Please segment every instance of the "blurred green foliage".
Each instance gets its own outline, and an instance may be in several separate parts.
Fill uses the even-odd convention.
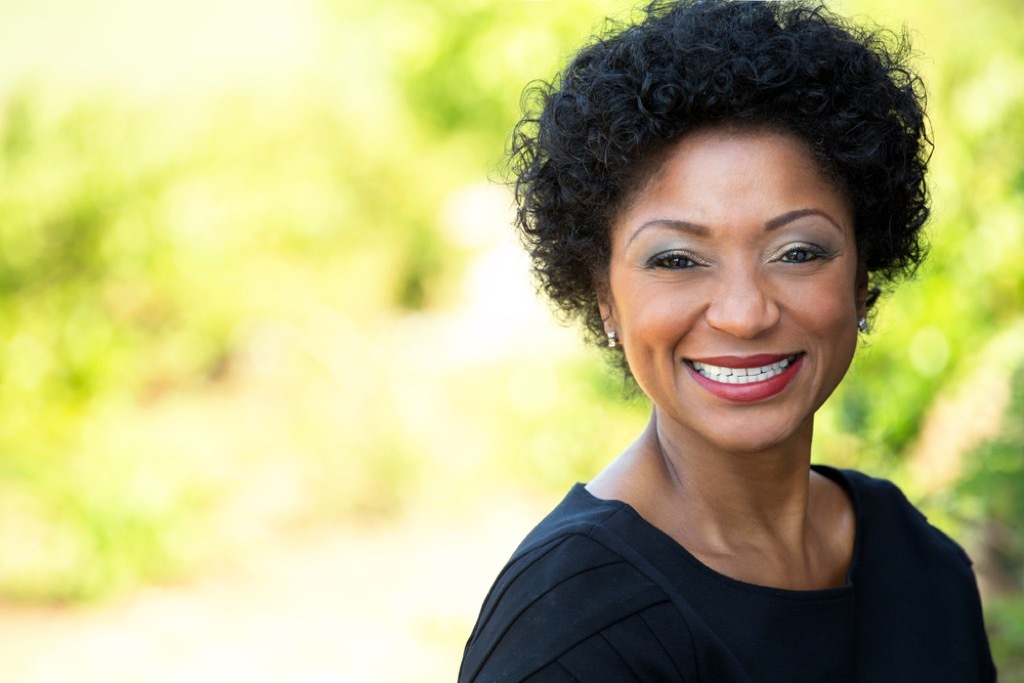
[[[491,184],[528,80],[550,75],[605,16],[629,17],[631,4],[609,1],[400,0],[392,3],[294,3],[314,15],[321,40],[307,62],[272,83],[226,80],[217,87],[138,93],[131,87],[66,88],[55,78],[27,76],[3,89],[0,110],[0,509],[0,598],[43,602],[88,600],[147,581],[174,579],[249,542],[309,524],[395,515],[418,503],[470,507],[495,486],[562,488],[590,476],[637,432],[647,409],[642,399],[624,400],[621,383],[594,354],[542,320],[506,229],[509,198]],[[918,278],[886,298],[848,379],[820,415],[815,458],[895,477],[933,518],[970,546],[991,592],[990,622],[1005,681],[1024,675],[1024,549],[1017,531],[1024,515],[1024,399],[1024,202],[1024,49],[1014,0],[983,0],[967,8],[949,1],[892,3],[864,0],[839,9],[914,29],[928,88],[934,137],[932,255]]]

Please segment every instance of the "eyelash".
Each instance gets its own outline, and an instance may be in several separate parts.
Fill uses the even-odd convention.
[[[807,263],[821,259],[825,259],[829,256],[828,252],[822,248],[811,245],[799,245],[788,248],[779,255],[778,260],[785,263],[792,263],[796,264]],[[803,260],[786,260],[786,257],[795,253],[803,253],[807,255]]]
[[[648,267],[653,268],[663,268],[673,270],[679,270],[688,269],[700,265],[692,256],[681,252],[666,252],[652,257],[648,262]],[[685,262],[685,265],[680,265],[681,262]]]
[[[813,245],[798,245],[787,248],[778,255],[777,260],[784,263],[803,264],[829,258],[829,251]],[[702,265],[694,256],[681,252],[665,252],[652,257],[648,262],[648,268],[662,268],[672,270],[683,270]],[[787,259],[787,257],[797,253],[805,254],[802,260]]]

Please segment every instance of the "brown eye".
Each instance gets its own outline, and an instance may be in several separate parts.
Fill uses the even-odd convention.
[[[819,249],[801,246],[790,249],[783,253],[779,260],[788,263],[804,263],[817,260],[825,256],[825,252]]]
[[[686,269],[696,266],[696,262],[685,254],[677,253],[667,253],[658,255],[650,260],[649,266],[655,268],[662,268],[674,270]]]
[[[800,249],[794,249],[787,252],[783,255],[782,260],[786,262],[803,262],[814,259],[814,256],[806,250]]]

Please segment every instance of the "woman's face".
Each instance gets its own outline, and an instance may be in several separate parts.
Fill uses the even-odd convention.
[[[858,261],[852,213],[844,196],[821,174],[807,148],[793,136],[763,130],[743,131],[720,128],[690,134],[678,142],[661,168],[612,223],[610,271],[599,301],[607,330],[616,330],[635,379],[656,405],[660,426],[687,440],[735,452],[756,452],[779,444],[799,433],[809,436],[813,415],[842,379],[855,351],[858,319],[865,311],[867,274]]]

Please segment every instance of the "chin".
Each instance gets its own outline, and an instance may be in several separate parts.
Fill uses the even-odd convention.
[[[795,437],[796,433],[786,433],[786,434],[767,438],[763,436],[757,439],[739,438],[729,436],[715,441],[715,446],[725,452],[738,456],[755,456],[772,450],[784,444],[789,440]]]
[[[743,456],[755,455],[773,450],[798,441],[806,446],[812,433],[813,416],[796,422],[777,415],[775,420],[765,416],[760,419],[751,419],[750,415],[746,416],[733,414],[718,415],[705,412],[696,417],[690,412],[687,416],[691,419],[679,419],[674,415],[659,409],[657,417],[660,427],[673,442],[680,443],[704,443],[708,449]],[[707,425],[716,425],[712,430]]]

